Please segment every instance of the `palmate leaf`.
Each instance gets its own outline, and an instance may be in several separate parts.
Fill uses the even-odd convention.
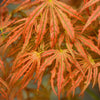
[[[38,16],[42,16],[40,19],[39,28],[39,32],[36,37],[37,38],[36,43],[36,47],[39,45],[42,40],[44,35],[46,31],[46,25],[48,20],[49,20],[47,16],[49,13],[47,13],[50,9],[50,17],[51,15],[50,20],[50,31],[51,43],[52,47],[54,46],[56,42],[56,38],[59,33],[58,29],[59,27],[58,28],[57,18],[55,14],[56,14],[56,12],[59,17],[61,22],[64,29],[65,30],[66,30],[71,39],[74,41],[73,39],[75,38],[74,35],[74,30],[72,25],[70,21],[70,19],[68,19],[66,15],[62,12],[63,10],[62,11],[56,7],[58,5],[54,2],[59,2],[55,0],[50,1],[52,2],[48,1],[42,0],[40,5],[32,12],[28,18],[28,19],[25,24],[25,31],[26,33],[29,29],[30,30],[31,25],[30,27],[27,26],[31,23],[32,26],[34,22],[38,17]],[[74,14],[77,13],[76,16],[78,13],[74,10],[71,9],[73,8],[69,8],[73,11]],[[60,17],[59,13],[60,11],[61,15]],[[39,40],[41,41],[38,41]]]
[[[82,31],[82,32],[95,20],[99,17],[100,17],[100,6],[97,7],[97,8],[92,14],[87,21]]]
[[[76,18],[81,20],[82,18],[78,13],[78,12],[74,10],[74,9],[67,5],[64,5],[64,3],[62,3],[56,0],[52,0],[51,2],[47,0],[40,0],[36,1],[38,2],[34,1],[31,3],[30,3],[27,1],[26,1],[21,5],[26,5],[28,2],[30,7],[34,6],[35,4],[38,5],[26,19],[25,18],[17,20],[15,23],[16,26],[17,23],[17,21],[20,25],[18,27],[19,27],[21,26],[22,22],[20,21],[24,20],[23,23],[22,30],[19,28],[17,29],[17,27],[12,29],[14,31],[10,30],[11,32],[14,32],[12,36],[9,35],[8,34],[8,42],[5,48],[5,51],[7,47],[14,42],[21,36],[22,36],[24,43],[22,48],[22,52],[25,49],[29,42],[33,33],[32,33],[34,29],[35,22],[38,20],[39,24],[39,31],[36,35],[36,43],[35,47],[39,47],[38,46],[41,42],[43,39],[45,32],[46,34],[47,28],[47,23],[50,23],[50,28],[49,32],[50,30],[51,47],[55,46],[57,39],[56,39],[60,31],[59,31],[60,29],[57,21],[59,20],[56,18],[59,18],[63,27],[63,30],[68,32],[65,32],[65,34],[69,34],[68,35],[72,41],[73,42],[75,38],[74,29],[69,18],[67,17],[66,13],[67,13],[72,16]],[[22,6],[22,7],[19,6],[18,8],[14,10],[16,13],[17,9],[19,12],[19,10],[27,8],[26,6]],[[49,14],[51,15],[50,19],[48,18]],[[47,21],[51,20],[50,21],[50,22]],[[57,17],[56,15],[57,12]],[[10,39],[9,37],[10,36]]]
[[[56,38],[59,31],[58,30],[59,27],[58,28],[57,21],[56,21],[57,19],[56,19],[55,11],[54,11],[55,5],[54,5],[55,0],[53,0],[53,1],[48,3],[48,5],[47,6],[50,6],[50,15],[51,15],[51,18],[50,18],[50,36],[51,36],[51,45],[52,45],[52,48],[54,44],[56,43]],[[67,20],[69,23],[68,24],[70,24],[70,26],[72,26],[69,20]],[[44,8],[49,10],[49,8]],[[69,32],[69,30],[68,30],[68,33],[70,34]],[[45,23],[48,23],[45,21]],[[73,27],[71,27],[73,29]],[[55,42],[53,42],[54,40]],[[51,11],[52,11],[52,14]],[[43,34],[43,33],[40,33]],[[51,4],[50,3],[51,3]],[[61,19],[61,18],[60,19]],[[66,22],[67,23],[67,22]],[[42,26],[41,27],[42,27]],[[64,28],[65,29],[65,28]],[[67,28],[68,29],[68,28]],[[70,35],[71,36],[71,35]],[[54,37],[55,37],[55,38]],[[41,39],[40,39],[41,40]]]
[[[62,84],[64,79],[63,78],[64,69],[65,65],[64,67],[63,57],[62,57],[63,55],[60,51],[56,50],[55,49],[53,53],[55,54],[53,55],[52,55],[46,59],[44,63],[41,65],[39,73],[41,73],[39,74],[43,73],[46,68],[47,67],[52,64],[53,61],[56,60],[56,63],[53,70],[52,69],[51,83],[54,93],[58,94],[57,93],[55,91],[53,83],[55,76],[56,72],[56,68],[60,69],[59,70],[57,76],[57,81],[58,93],[59,100],[60,100],[60,96]],[[42,55],[43,57],[45,53],[49,53],[50,49],[49,51],[43,53]],[[51,54],[52,54],[52,53],[51,52]],[[62,59],[62,62],[61,60]],[[59,63],[61,64],[58,64]],[[54,72],[53,73],[53,71],[54,71]],[[55,73],[55,74],[54,75],[54,73]]]
[[[32,78],[35,70],[38,70],[36,71],[36,75],[37,75],[40,65],[40,58],[39,53],[35,52],[37,51],[33,51],[29,53],[24,53],[24,54],[19,56],[15,61],[12,67],[12,74],[13,74],[10,81],[9,85],[13,85],[12,86],[23,76],[22,80],[21,81],[21,85],[22,83],[21,88],[22,90],[29,82]]]
[[[93,81],[93,85],[92,86],[93,88],[96,83],[97,78],[98,74],[98,67],[100,66],[100,62],[98,62],[96,63],[93,59],[91,55],[87,54],[88,58],[89,59],[79,58],[77,59],[81,60],[79,62],[84,72],[86,77],[85,77],[84,81],[83,79],[84,84],[82,88],[83,88],[80,94],[81,96],[83,94],[86,89],[89,85],[91,81],[92,79]]]
[[[9,33],[6,38],[7,39],[8,38],[7,42],[6,40],[7,44],[5,46],[4,53],[5,51],[9,45],[16,41],[17,39],[18,41],[18,38],[22,35],[24,39],[24,43],[22,48],[22,52],[28,44],[30,39],[32,35],[32,30],[34,23],[34,22],[37,17],[41,12],[43,9],[40,9],[46,6],[44,5],[46,4],[42,4],[38,7],[36,7],[38,8],[34,10],[31,16],[31,18],[30,16],[28,20],[28,18],[23,18],[18,20],[14,22],[15,26],[16,24],[20,24],[18,26],[14,27],[14,28],[4,32],[7,32],[5,33],[9,32]],[[3,32],[2,35],[4,34]],[[2,43],[1,44],[2,46]]]
[[[11,50],[15,50],[11,44],[14,43],[16,44],[16,41],[22,45],[20,46],[16,46],[18,49],[18,47],[23,48],[18,51],[23,51],[17,57],[13,63],[12,70],[9,76],[11,76],[9,86],[15,87],[16,84],[20,86],[20,87],[19,91],[26,87],[30,81],[34,76],[34,79],[38,80],[37,88],[38,87],[40,86],[44,73],[52,71],[51,72],[51,85],[52,89],[56,95],[58,95],[59,100],[60,100],[60,95],[63,89],[66,89],[63,87],[68,87],[67,95],[69,95],[69,93],[73,92],[73,96],[75,93],[75,89],[83,82],[85,83],[82,91],[81,94],[84,92],[89,85],[92,79],[93,79],[93,86],[95,85],[98,75],[98,67],[100,66],[100,62],[95,62],[93,58],[87,53],[92,53],[88,51],[91,50],[95,52],[100,55],[100,50],[98,49],[99,45],[99,35],[98,38],[98,48],[92,40],[92,36],[88,37],[82,36],[84,34],[77,35],[75,34],[73,25],[72,24],[69,15],[81,21],[85,20],[84,19],[73,8],[57,0],[36,0],[31,3],[27,2],[31,0],[25,0],[18,9],[15,10],[15,12],[24,9],[28,9],[34,5],[36,5],[30,15],[25,18],[19,19],[11,25],[11,23],[10,22],[10,27],[5,26],[8,28],[8,32],[7,30],[3,33],[1,34],[9,33],[6,37],[6,42],[5,46],[4,51],[11,45],[13,49]],[[56,49],[51,49],[50,48],[50,44],[48,49],[45,45],[46,43],[45,39],[46,39],[51,43],[51,47]],[[25,52],[26,49],[26,51],[30,50],[30,44],[38,51]],[[2,66],[4,65],[1,62],[0,67],[3,72]],[[43,42],[43,49],[41,49],[42,44]],[[57,45],[56,46],[57,40],[59,40]],[[68,48],[66,49],[61,49],[59,48]],[[44,51],[42,53],[38,52],[40,51]],[[55,87],[57,87],[57,91],[56,92]],[[88,47],[91,49],[87,50],[87,48]],[[36,44],[34,46],[34,40]],[[2,80],[1,84],[4,84]],[[35,28],[37,29],[35,32]],[[59,50],[56,48],[58,48],[61,50]],[[81,28],[79,31],[82,30]],[[21,40],[21,42],[18,41]],[[15,52],[17,51],[16,49]]]
[[[89,0],[82,8],[80,11],[81,12],[87,8],[100,1],[100,0]]]
[[[41,59],[42,57],[44,58],[44,62],[41,64],[38,74],[37,78],[40,85],[40,80],[41,82],[42,78],[39,79],[39,76],[43,75],[43,74],[47,68],[48,67],[53,67],[52,71],[51,72],[51,85],[53,86],[51,86],[55,94],[58,95],[59,100],[60,100],[60,94],[62,90],[63,86],[64,88],[63,83],[65,83],[65,77],[67,74],[66,74],[67,72],[71,73],[71,67],[69,61],[71,61],[77,69],[78,70],[80,71],[81,69],[81,67],[77,65],[79,63],[74,63],[75,58],[74,60],[73,58],[70,54],[70,53],[67,49],[61,50],[55,50],[51,49],[51,50],[46,51],[41,54]],[[58,92],[57,94],[54,88],[54,82],[57,81],[57,84]],[[74,87],[74,81],[72,77],[71,79],[73,84],[72,84]],[[80,72],[82,76],[83,78],[83,73],[81,72]],[[55,81],[55,79],[57,75],[57,79]],[[54,64],[52,63],[55,62]],[[65,76],[64,75],[65,73]]]

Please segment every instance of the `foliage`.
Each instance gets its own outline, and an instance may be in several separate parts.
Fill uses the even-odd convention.
[[[100,32],[100,27],[99,29],[100,21],[100,0],[84,0],[81,2],[81,6],[77,7],[71,5],[64,2],[64,0],[34,0],[36,1],[28,0],[4,0],[1,4],[0,18],[1,21],[0,26],[1,33],[0,36],[0,56],[1,54],[0,67],[1,72],[0,79],[0,92],[3,98],[13,100],[17,96],[18,97],[22,90],[25,89],[31,80],[34,80],[34,83],[37,83],[37,90],[41,86],[42,78],[50,73],[50,82],[53,92],[57,95],[59,100],[62,92],[67,93],[68,97],[73,91],[73,97],[75,94],[75,89],[80,86],[81,92],[80,94],[81,96],[92,81],[93,88],[97,82],[100,90]],[[19,4],[10,14],[7,5],[12,4]],[[11,59],[10,63],[7,63],[7,59]]]

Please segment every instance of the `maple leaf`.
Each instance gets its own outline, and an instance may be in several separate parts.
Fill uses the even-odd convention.
[[[100,51],[96,45],[94,44],[92,40],[85,37],[81,35],[78,35],[78,39],[85,45],[91,49],[93,51],[100,55]]]
[[[57,37],[59,33],[59,28],[58,23],[57,16],[56,16],[52,6],[51,5],[50,14],[50,26],[51,40],[51,44],[53,48],[53,44],[55,44],[57,40]]]
[[[97,7],[97,8],[92,14],[87,21],[82,31],[82,32],[95,20],[100,16],[100,6]]]
[[[68,34],[68,35],[73,42],[75,38],[75,36],[74,29],[69,18],[67,17],[66,13],[67,13],[72,16],[80,20],[83,18],[71,7],[67,5],[66,5],[63,3],[56,0],[52,0],[52,2],[43,0],[41,1],[37,1],[39,2],[33,1],[33,7],[36,4],[41,4],[39,5],[38,5],[28,17],[28,18],[19,19],[19,20],[15,22],[15,26],[18,23],[22,23],[17,27],[13,28],[13,32],[12,29],[8,31],[10,32],[8,36],[8,38],[9,38],[5,47],[5,48],[4,52],[6,50],[8,46],[14,42],[22,35],[24,39],[24,43],[22,48],[22,52],[25,49],[28,44],[30,39],[32,35],[32,30],[34,29],[32,29],[34,25],[36,20],[38,19],[39,20],[38,16],[39,17],[40,15],[39,28],[39,32],[37,33],[36,40],[36,49],[41,42],[42,41],[45,34],[47,30],[46,29],[48,21],[49,20],[47,16],[48,16],[49,13],[48,12],[50,9],[50,17],[51,15],[50,24],[50,32],[51,42],[51,46],[52,48],[55,44],[57,40],[55,39],[58,37],[59,31],[59,26],[57,22],[57,18],[58,15],[58,17],[60,20],[64,30],[67,31],[64,33]],[[13,34],[11,37],[10,34]],[[25,4],[24,2],[23,6]],[[21,7],[17,8],[20,9],[20,8]],[[56,16],[56,14],[57,12],[57,16]],[[6,33],[8,32],[6,31],[5,31]],[[55,17],[52,17],[53,16]]]
[[[79,73],[79,70],[76,69],[71,72],[66,78],[67,78],[67,81],[64,84],[63,86],[69,86],[70,88],[68,89],[68,91],[67,91],[67,96],[69,96],[70,93],[73,92],[73,97],[75,95],[75,89],[80,86],[81,82],[83,82],[84,78],[83,75],[81,73]],[[71,83],[69,84],[69,82]],[[72,84],[71,86],[70,84]],[[76,78],[77,77],[77,78]],[[70,85],[70,86],[69,86]]]
[[[100,74],[99,70],[100,64],[100,59],[97,58],[100,56],[100,30],[96,30],[92,27],[88,28],[89,25],[100,16],[100,6],[97,5],[100,0],[87,0],[82,8],[79,13],[67,4],[64,3],[58,0],[37,0],[33,1],[29,0],[24,0],[22,3],[22,0],[4,0],[0,5],[2,5],[0,14],[1,20],[1,24],[0,28],[2,33],[0,34],[1,38],[4,36],[4,41],[0,43],[0,46],[4,45],[4,49],[2,50],[5,57],[7,47],[8,49],[6,58],[10,57],[14,59],[13,64],[11,67],[11,72],[8,67],[7,70],[8,78],[7,76],[8,81],[6,82],[3,77],[0,77],[0,93],[6,98],[8,94],[9,89],[8,84],[11,88],[15,88],[19,87],[18,93],[27,86],[29,82],[33,79],[37,82],[37,90],[40,86],[44,75],[51,73],[51,77],[50,81],[53,92],[57,95],[59,100],[60,100],[60,96],[65,88],[67,92],[67,96],[73,92],[73,97],[75,94],[75,89],[83,84],[82,90],[80,95],[84,93],[84,92],[91,82],[93,83],[92,87],[94,87],[98,78],[98,84],[99,86]],[[21,4],[17,8],[12,11],[11,15],[8,15],[8,9],[6,12],[6,6],[11,3],[16,4],[16,3]],[[81,12],[86,9],[87,9],[91,12],[91,16],[86,16],[88,22],[85,22],[83,17],[78,13],[84,14]],[[1,74],[5,76],[5,68],[3,63],[0,59],[0,66]],[[23,16],[19,17],[20,13],[17,17],[18,12],[25,11],[27,16]],[[11,95],[12,99],[16,96],[14,91]],[[86,35],[84,31],[87,29],[89,31]],[[57,86],[57,92],[55,89]],[[25,10],[30,10],[28,12]],[[89,7],[92,6],[94,7]]]
[[[27,87],[27,85],[29,82],[33,77],[34,71],[37,70],[36,72],[36,76],[37,75],[40,65],[40,58],[39,53],[35,52],[37,51],[33,51],[29,53],[24,53],[24,54],[19,56],[18,59],[16,59],[12,67],[12,75],[9,85],[13,85],[12,86],[23,76],[22,80],[21,81],[21,88],[19,89],[23,89],[26,85]]]
[[[77,40],[75,43],[75,46],[80,54],[80,55],[86,59],[87,59],[87,55],[81,43],[79,43],[81,42]]]
[[[96,63],[92,57],[92,56],[88,54],[88,59],[79,58],[78,56],[78,58],[80,61],[79,62],[84,72],[86,77],[84,78],[83,79],[84,85],[82,90],[80,94],[81,96],[83,93],[89,85],[91,81],[92,79],[93,81],[93,85],[92,86],[93,88],[96,83],[97,78],[98,74],[98,67],[100,66],[100,62],[98,62]]]
[[[46,28],[48,21],[48,17],[47,17],[49,9],[50,11],[50,16],[54,16],[55,17],[51,17],[50,21],[51,25],[50,23],[50,29],[51,43],[52,47],[56,42],[56,38],[59,33],[58,29],[59,27],[57,22],[57,18],[56,13],[57,13],[59,18],[61,21],[62,25],[64,29],[64,31],[65,29],[72,40],[75,38],[74,35],[74,30],[69,18],[67,18],[67,16],[62,12],[66,12],[72,16],[81,20],[82,18],[74,9],[67,5],[65,5],[65,4],[55,0],[52,0],[51,2],[43,0],[42,1],[35,3],[37,4],[41,3],[38,7],[34,9],[34,10],[30,15],[25,23],[24,32],[25,32],[29,31],[31,27],[32,27],[34,22],[38,17],[39,16],[41,16],[40,21],[39,27],[39,31],[37,35],[36,43],[37,46],[40,43],[37,43],[38,41],[41,42],[45,33],[46,33]],[[59,11],[62,14],[60,15],[59,16]],[[60,11],[59,7],[61,7],[62,8]],[[21,9],[20,7],[17,9]],[[35,0],[34,2],[36,2]],[[56,7],[57,5],[58,7]],[[25,44],[27,44],[26,42]],[[30,27],[27,27],[28,26]]]
[[[70,54],[70,53],[67,49],[61,50],[56,50],[50,49],[52,50],[45,51],[45,52],[41,54],[41,59],[42,57],[46,59],[45,60],[41,65],[39,69],[38,76],[37,75],[38,81],[39,82],[40,82],[42,78],[39,79],[39,76],[43,75],[44,71],[48,68],[46,67],[53,67],[52,71],[51,72],[51,82],[52,88],[55,94],[58,95],[59,100],[60,98],[60,94],[63,87],[63,83],[65,82],[65,78],[64,74],[66,75],[67,72],[69,72],[71,76],[71,68],[70,64],[71,63],[73,63],[75,67],[79,70],[81,70],[81,66],[80,69],[78,65],[77,65],[78,63],[73,58]],[[57,94],[54,88],[54,82],[57,75],[57,81],[56,79],[57,83],[58,92]],[[55,65],[52,66],[52,65],[55,60]],[[83,78],[83,75],[81,72],[82,76]],[[73,79],[74,78],[70,79],[73,80]],[[71,82],[74,83],[74,82],[75,81]],[[75,61],[76,63],[73,62]],[[70,61],[70,63],[68,62]]]
[[[10,45],[17,40],[18,40],[18,39],[22,34],[23,27],[24,23],[21,23],[21,24],[12,29],[13,28],[11,28],[6,31],[2,33],[1,32],[1,36],[2,36],[8,32],[10,33],[8,34],[7,35],[5,38],[6,41],[4,41],[0,44],[1,45],[5,42],[6,42],[4,49],[3,53],[4,52],[5,52],[9,45]],[[14,26],[17,22],[17,24],[26,20],[25,18],[23,19],[22,19],[18,21],[13,23]]]

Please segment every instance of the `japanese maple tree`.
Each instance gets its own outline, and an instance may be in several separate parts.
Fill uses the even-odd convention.
[[[78,86],[81,90],[80,95],[82,95],[91,82],[93,87],[98,83],[99,88],[100,90],[100,26],[100,0],[84,0],[80,3],[80,7],[76,8],[69,3],[65,3],[64,0],[3,0],[0,6],[0,31],[1,29],[0,38],[0,90],[1,98],[8,100],[12,100],[16,97],[20,99],[21,98],[20,94],[23,89],[25,89],[32,79],[34,82],[34,84],[37,84],[37,91],[41,86],[42,80],[44,76],[50,74],[50,82],[53,92],[57,95],[59,100],[60,100],[60,95],[66,93],[68,97],[68,95],[72,93],[75,95],[75,90]],[[6,7],[10,4],[18,4],[18,7],[13,10],[14,11],[9,12],[9,9]],[[10,59],[10,62],[7,62],[7,59]]]

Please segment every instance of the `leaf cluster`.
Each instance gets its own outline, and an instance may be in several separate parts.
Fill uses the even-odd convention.
[[[42,78],[49,74],[50,76],[50,82],[53,92],[57,95],[59,100],[62,92],[67,93],[68,97],[73,91],[73,97],[75,94],[75,88],[80,87],[81,92],[80,94],[81,96],[92,81],[93,88],[97,82],[100,90],[100,26],[99,28],[100,22],[100,0],[83,0],[81,5],[84,5],[76,9],[70,5],[65,3],[60,0],[33,0],[35,1],[29,0],[4,0],[0,5],[0,31],[1,29],[0,38],[0,68],[1,73],[0,80],[0,92],[3,98],[12,100],[24,89],[25,89],[32,79],[37,85],[37,90],[41,86]],[[7,6],[12,3],[13,4],[20,4],[13,11],[9,13]],[[3,64],[7,62],[7,58],[11,60],[10,63]]]

